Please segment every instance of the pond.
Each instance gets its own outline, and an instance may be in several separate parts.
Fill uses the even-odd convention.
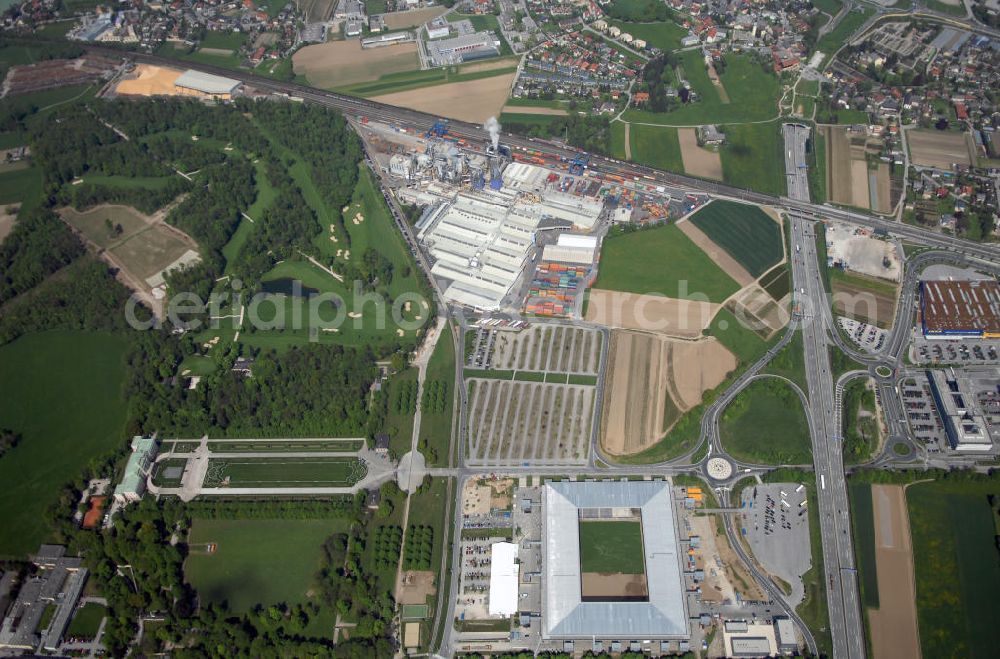
[[[265,293],[274,294],[280,294],[297,297],[308,298],[314,297],[321,292],[317,289],[306,286],[299,280],[291,278],[281,278],[262,282],[261,288]]]

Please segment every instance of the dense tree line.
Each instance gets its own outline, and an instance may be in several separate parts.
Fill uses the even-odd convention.
[[[648,109],[654,112],[670,112],[689,99],[689,90],[679,88],[677,96],[669,97],[666,92],[668,87],[672,86],[674,79],[673,71],[678,64],[675,54],[670,53],[651,59],[644,67],[641,75],[649,96]]]
[[[115,281],[106,265],[92,258],[83,258],[35,289],[5,305],[0,316],[0,345],[9,342],[26,333],[51,329],[96,330],[111,331],[126,328],[124,309],[129,296],[129,291]],[[149,317],[149,310],[139,309],[137,315],[141,320]]]
[[[222,250],[238,227],[242,213],[254,202],[256,194],[254,178],[256,169],[245,158],[235,158],[216,165],[204,167],[197,176],[195,189],[169,212],[168,221],[193,237],[207,252],[206,257],[220,272],[224,264]]]
[[[168,179],[164,186],[156,188],[112,186],[96,184],[85,181],[79,185],[63,186],[51,199],[56,206],[71,206],[79,210],[85,210],[104,203],[119,204],[133,207],[145,214],[151,214],[169,203],[191,187],[186,180],[178,176]]]
[[[241,251],[234,270],[244,283],[252,287],[279,261],[298,256],[298,252],[307,250],[313,238],[320,233],[321,229],[314,211],[308,203],[283,164],[271,156],[266,162],[265,169],[269,182],[276,192],[274,203],[264,211],[249,239]]]
[[[186,510],[192,517],[210,519],[328,519],[346,517],[355,517],[361,514],[366,494],[362,491],[355,495],[337,495],[321,500],[234,500],[200,499],[186,503]]]
[[[0,245],[0,304],[31,289],[51,274],[64,267],[83,254],[86,248],[54,212],[43,209],[22,212],[12,231]]]
[[[166,381],[174,372],[185,351],[181,341],[165,338],[162,332],[143,332],[157,342],[151,346],[153,360],[145,359],[146,352],[141,345],[129,360],[136,372],[129,383],[142,428],[158,428],[163,433],[175,436],[200,436],[209,430],[229,436],[357,436],[365,432],[368,416],[365,404],[368,390],[375,377],[374,358],[370,350],[320,344],[292,348],[282,353],[264,352],[256,358],[252,379],[226,370],[203,380],[197,389],[189,390]]]
[[[74,104],[60,111],[51,119],[34,127],[29,136],[33,157],[43,170],[46,195],[56,195],[62,186],[88,173],[99,173],[110,176],[143,177],[165,176],[174,174],[167,167],[155,159],[148,157],[144,150],[136,141],[126,140],[112,129],[97,120],[86,106]]]
[[[12,430],[5,428],[0,428],[0,458],[9,450],[15,447],[19,442],[21,438],[20,434]]]
[[[511,122],[505,123],[505,128],[513,133],[535,137],[559,139],[570,145],[593,153],[610,154],[610,122],[607,116],[583,116],[574,114],[569,116],[557,117],[551,122],[544,124],[524,124]]]

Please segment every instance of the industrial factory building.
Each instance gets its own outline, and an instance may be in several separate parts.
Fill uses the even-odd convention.
[[[230,100],[240,87],[242,83],[237,80],[193,70],[187,70],[174,81],[174,86],[177,94],[211,98],[217,100]]]
[[[484,31],[433,41],[427,43],[427,50],[431,60],[437,66],[443,66],[457,64],[468,61],[498,56],[500,52],[501,42],[493,32]]]
[[[419,223],[419,239],[434,260],[432,275],[451,282],[443,294],[450,302],[481,310],[497,310],[519,279],[526,261],[535,249],[535,233],[544,222],[585,229],[593,227],[603,207],[600,201],[551,190],[532,191],[532,185],[545,171],[538,167],[515,163],[507,166],[501,174],[495,170],[492,174],[489,189],[474,189],[457,193],[452,200],[441,204]],[[400,176],[405,175],[410,166],[406,157],[390,161],[390,167]],[[572,258],[581,258],[581,249],[588,247],[569,237],[561,249],[575,251]],[[591,260],[597,244],[587,240]]]
[[[546,245],[543,249],[543,261],[581,265],[589,267],[593,264],[596,257],[597,247],[597,237],[565,233],[559,235],[555,244]]]
[[[420,232],[419,237],[435,261],[431,271],[434,276],[452,281],[443,294],[449,302],[483,310],[497,309],[518,278],[533,243],[540,216],[531,206],[517,203],[512,190],[460,192],[451,203],[440,206]]]
[[[600,482],[548,481],[543,491],[542,639],[563,640],[678,639],[689,639],[685,584],[681,572],[681,555],[670,485],[667,481],[606,481]],[[635,518],[641,522],[641,548],[645,573],[645,596],[588,595],[585,587],[586,577],[593,575],[583,571],[580,526],[591,520],[624,520],[616,523],[634,523]]]
[[[994,280],[962,281],[947,280],[943,281],[920,281],[920,315],[922,331],[925,338],[934,339],[1000,338],[1000,285]]]

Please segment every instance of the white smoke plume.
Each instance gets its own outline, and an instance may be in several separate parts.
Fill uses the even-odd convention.
[[[497,151],[500,136],[501,126],[495,117],[491,116],[484,124],[484,129],[488,131],[491,138],[494,151]]]

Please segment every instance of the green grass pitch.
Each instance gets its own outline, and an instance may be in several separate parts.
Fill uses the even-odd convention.
[[[189,543],[194,549],[184,564],[185,577],[197,590],[202,602],[220,603],[227,600],[232,611],[243,612],[258,604],[268,605],[284,602],[291,604],[307,602],[307,592],[314,586],[314,577],[320,566],[324,541],[333,534],[349,532],[349,519],[311,519],[307,520],[275,519],[234,520],[194,519]],[[206,543],[214,543],[218,546],[214,554],[202,553]]]
[[[274,457],[276,458],[211,459],[204,482],[204,487],[218,487],[228,480],[229,487],[348,487],[365,477],[366,469],[363,463],[353,458],[294,458]]]
[[[581,521],[579,525],[581,572],[633,574],[645,574],[641,523],[637,521],[598,521]]]

